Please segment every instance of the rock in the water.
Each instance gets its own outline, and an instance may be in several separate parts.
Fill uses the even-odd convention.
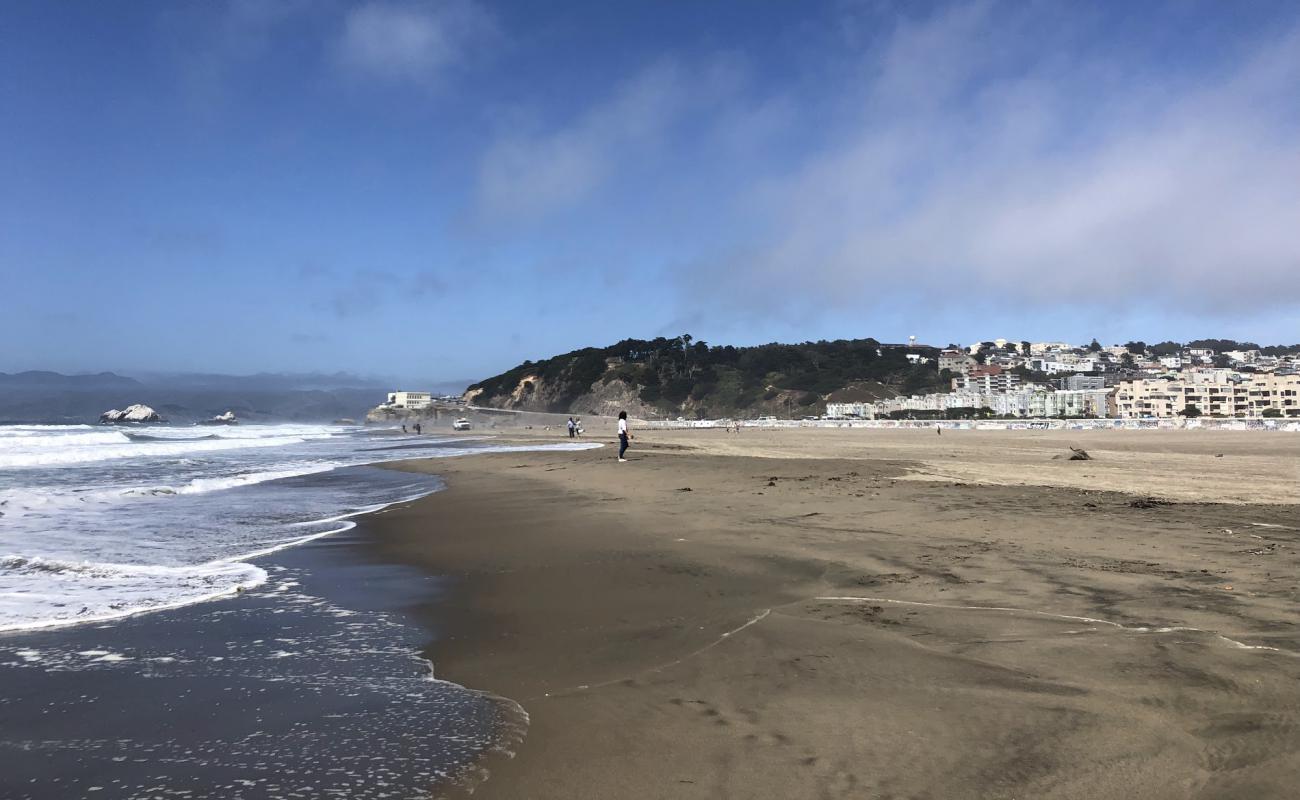
[[[228,411],[221,414],[217,415],[203,423],[209,425],[234,425],[239,423],[233,411]]]
[[[149,406],[141,404],[134,404],[123,410],[112,409],[101,414],[100,423],[137,423],[162,421],[160,415]]]

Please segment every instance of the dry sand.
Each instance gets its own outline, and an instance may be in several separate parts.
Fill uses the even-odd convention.
[[[1300,778],[1300,576],[1297,435],[1259,432],[1108,432],[744,431],[643,432],[626,464],[615,464],[613,451],[507,454],[404,465],[445,475],[450,489],[368,521],[386,555],[458,577],[458,589],[427,610],[447,633],[430,651],[440,676],[515,699],[531,714],[530,730],[515,759],[496,758],[476,798],[1148,798],[1293,797]],[[1094,461],[1054,461],[1067,445],[1086,447]],[[1179,501],[1167,504],[1133,501],[1148,495]]]

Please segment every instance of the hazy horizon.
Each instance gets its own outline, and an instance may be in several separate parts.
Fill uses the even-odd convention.
[[[1285,3],[1106,3],[564,4],[235,0],[217,4],[7,4],[0,87],[7,122],[0,127],[0,273],[0,371],[159,373],[354,373],[406,384],[470,381],[575,348],[689,332],[700,340],[738,345],[858,337],[940,344],[997,338],[1111,342],[1219,337],[1285,344],[1300,337],[1300,160],[1294,144],[1300,133],[1300,7]]]

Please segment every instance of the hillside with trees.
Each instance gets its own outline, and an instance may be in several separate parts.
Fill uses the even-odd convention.
[[[1259,350],[1262,355],[1271,356],[1280,356],[1300,353],[1300,344],[1285,344],[1262,346],[1254,342],[1225,339],[1208,338],[1188,341],[1184,343],[1169,341],[1149,345],[1141,341],[1130,341],[1125,345],[1134,355],[1141,355],[1148,352],[1156,356],[1165,356],[1177,354],[1184,349],[1208,349],[1220,354],[1232,351],[1242,351]]]
[[[739,347],[713,346],[685,335],[671,339],[627,339],[605,348],[585,348],[537,362],[527,361],[504,373],[471,385],[465,394],[472,404],[491,407],[578,414],[608,414],[624,408],[637,416],[707,418],[769,414],[794,417],[824,413],[826,400],[867,400],[913,393],[948,391],[951,376],[936,369],[936,347],[881,344],[872,338]],[[926,364],[913,364],[917,357],[928,359]]]

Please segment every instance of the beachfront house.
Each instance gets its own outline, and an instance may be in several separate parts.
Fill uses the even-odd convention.
[[[425,392],[394,391],[388,394],[386,405],[396,408],[411,409],[422,409],[430,407],[432,403],[431,393]]]

